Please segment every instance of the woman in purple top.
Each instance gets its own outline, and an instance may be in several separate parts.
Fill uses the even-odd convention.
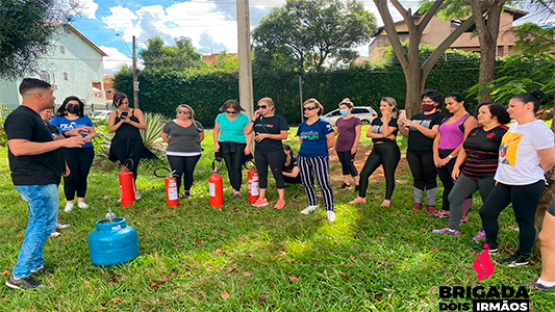
[[[439,127],[438,133],[434,140],[433,147],[433,157],[435,166],[436,166],[438,175],[444,186],[442,209],[436,212],[432,217],[439,218],[449,218],[450,212],[448,197],[454,185],[452,174],[457,156],[462,149],[463,143],[470,131],[474,129],[477,125],[476,119],[466,111],[467,102],[463,94],[457,93],[453,93],[445,97],[445,101],[448,111],[453,115],[445,120]],[[472,203],[472,199],[470,198],[463,204],[464,210],[463,218],[460,220],[465,223],[468,221],[467,215]]]
[[[338,189],[343,190],[351,188],[350,177],[352,177],[356,186],[355,188],[358,192],[359,182],[358,172],[354,164],[357,148],[361,133],[361,121],[359,117],[351,115],[354,105],[347,97],[339,104],[340,114],[344,117],[337,119],[335,126],[335,133],[338,137],[336,143],[336,151],[342,166],[344,180],[344,184]]]

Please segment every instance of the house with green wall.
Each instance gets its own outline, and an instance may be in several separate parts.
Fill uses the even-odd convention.
[[[104,76],[103,57],[108,56],[103,51],[69,23],[59,23],[51,26],[58,28],[51,39],[52,44],[50,52],[40,59],[37,73],[28,76],[34,78],[39,78],[52,84],[57,106],[61,105],[64,99],[69,96],[76,96],[84,101],[87,111],[105,108],[105,95],[103,81]],[[18,91],[21,79],[13,80],[0,80],[0,104],[9,109],[14,109],[23,101]]]

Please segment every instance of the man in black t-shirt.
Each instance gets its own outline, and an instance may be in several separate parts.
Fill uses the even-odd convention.
[[[16,264],[6,284],[10,288],[26,290],[47,287],[32,279],[31,274],[53,273],[54,269],[45,267],[42,255],[44,243],[56,227],[58,212],[58,186],[62,174],[68,175],[69,171],[59,150],[61,147],[72,148],[81,147],[85,142],[79,133],[74,133],[75,136],[66,139],[67,135],[59,136],[54,140],[47,126],[38,113],[46,109],[53,109],[55,98],[50,84],[37,79],[25,78],[20,85],[19,90],[24,102],[7,117],[4,126],[8,139],[8,156],[12,180],[18,192],[27,203],[29,211],[29,219],[25,234],[25,238]]]

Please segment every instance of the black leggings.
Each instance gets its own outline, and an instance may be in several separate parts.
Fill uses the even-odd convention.
[[[450,193],[453,188],[455,183],[452,177],[452,172],[457,158],[452,158],[446,165],[440,168],[436,168],[437,174],[442,182],[444,188],[443,195],[442,210],[446,211],[450,211],[450,203],[448,198]],[[455,150],[447,150],[439,149],[439,157],[444,158],[451,154]]]
[[[395,187],[395,171],[400,160],[401,154],[398,145],[394,142],[385,142],[383,143],[374,144],[371,154],[368,157],[360,175],[360,179],[359,196],[363,198],[366,196],[367,187],[369,178],[376,169],[382,164],[383,169],[386,180],[386,194],[385,199],[390,200]]]
[[[407,153],[406,155],[407,159],[414,181],[413,186],[421,190],[428,189],[432,189],[437,187],[436,174],[437,174],[435,165],[433,159],[433,154],[423,154],[423,155]]]
[[[273,175],[278,189],[282,189],[285,188],[285,184],[284,179],[282,172],[283,165],[285,161],[285,155],[283,150],[270,152],[263,152],[255,150],[254,157],[257,170],[259,178],[259,188],[266,189],[268,184],[268,164],[270,167]]]
[[[354,161],[356,154],[351,154],[351,151],[337,151],[337,154],[342,166],[342,171],[344,176],[347,175],[351,175],[352,177],[356,177],[358,176],[358,172],[354,164]]]
[[[227,168],[231,186],[232,186],[235,191],[240,191],[241,186],[242,182],[242,167],[244,156],[244,151],[246,144],[235,143],[235,153],[222,153],[223,158],[225,162]]]
[[[87,179],[94,157],[94,147],[88,148],[67,148],[63,149],[64,158],[70,170],[70,173],[68,177],[64,177],[64,191],[67,201],[73,201],[75,197],[75,193],[77,192],[77,197],[84,198],[87,190]]]
[[[112,141],[112,147],[115,154],[122,165],[124,165],[127,159],[132,159],[132,167],[127,169],[133,172],[134,182],[137,178],[138,174],[138,169],[139,163],[142,157],[144,145],[140,138],[134,139],[129,139],[122,137],[115,136]]]
[[[193,156],[174,156],[168,155],[167,157],[172,171],[176,170],[175,171],[174,176],[176,176],[177,188],[178,192],[180,192],[181,180],[183,175],[184,185],[184,190],[188,191],[190,190],[194,180],[194,172],[196,165],[200,159],[201,155]]]
[[[492,249],[498,247],[497,240],[499,228],[498,219],[501,212],[512,202],[515,217],[520,229],[519,242],[520,244],[519,253],[523,255],[530,255],[531,251],[536,235],[534,223],[535,219],[535,214],[540,197],[545,187],[545,182],[541,180],[532,184],[526,185],[507,185],[500,182],[494,187],[480,211],[484,230],[486,234],[486,241]]]

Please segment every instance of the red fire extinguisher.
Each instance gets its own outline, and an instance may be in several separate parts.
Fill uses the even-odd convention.
[[[135,200],[135,185],[133,180],[134,176],[133,177],[133,172],[129,171],[129,168],[131,168],[133,163],[131,159],[127,159],[122,167],[124,171],[118,174],[120,190],[120,195],[121,203],[123,207],[127,207],[133,204]]]
[[[249,203],[252,204],[259,198],[259,179],[255,165],[253,161],[249,161],[252,165],[251,169],[248,168],[245,163],[245,169],[249,170],[248,171],[248,187],[249,199]]]
[[[216,208],[222,207],[224,203],[223,196],[223,181],[222,177],[217,173],[221,168],[217,168],[216,161],[222,162],[215,159],[212,163],[213,170],[212,174],[209,178],[208,183],[209,181],[209,185],[210,205]]]
[[[174,178],[175,171],[170,171],[170,169],[161,167],[154,170],[154,175],[157,177],[164,178],[165,182],[165,186],[167,205],[170,207],[177,207],[179,204],[179,191],[177,188],[177,181],[175,176]],[[165,175],[161,174],[157,174],[159,170],[163,170],[168,172],[169,174]]]

